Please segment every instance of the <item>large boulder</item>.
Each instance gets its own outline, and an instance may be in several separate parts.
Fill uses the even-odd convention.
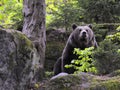
[[[82,72],[78,74],[75,74],[71,75],[73,74],[69,75],[71,74],[66,75],[66,72],[64,75],[62,74],[61,73],[56,76],[55,76],[47,82],[46,83],[44,87],[45,87],[45,90],[120,90],[120,73],[119,75],[120,70],[118,71],[116,71],[108,75],[103,76],[99,76],[86,73]],[[42,90],[41,88],[40,90]]]
[[[37,52],[32,43],[25,35],[18,31],[14,30],[6,30],[0,29],[0,90],[27,90],[31,88],[30,86],[34,83],[40,80],[42,74],[41,74],[42,69],[40,69],[39,60],[40,57],[38,57]]]

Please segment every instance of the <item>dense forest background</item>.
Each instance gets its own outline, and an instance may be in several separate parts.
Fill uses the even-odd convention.
[[[84,0],[46,0],[46,25],[47,29],[54,28],[56,29],[61,28],[67,30],[72,26],[70,25],[74,23],[81,24],[89,24],[87,23],[96,24],[101,24],[105,23],[110,24],[112,23],[112,25],[116,23],[119,24],[120,18],[120,4],[119,0]],[[10,28],[20,30],[22,30],[23,22],[23,15],[22,11],[23,5],[23,0],[0,0],[0,26],[6,28]]]

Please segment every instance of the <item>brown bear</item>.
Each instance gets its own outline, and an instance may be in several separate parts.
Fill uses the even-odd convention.
[[[72,25],[73,31],[70,35],[68,39],[65,47],[63,51],[62,55],[57,61],[54,66],[54,75],[56,75],[62,72],[66,72],[66,73],[70,74],[74,73],[75,69],[73,68],[65,68],[66,63],[67,64],[70,64],[73,59],[77,59],[77,57],[74,53],[73,55],[74,48],[78,48],[82,50],[83,50],[88,47],[95,46],[93,47],[98,47],[94,34],[92,30],[92,26],[90,25],[82,26],[78,26],[75,24]]]

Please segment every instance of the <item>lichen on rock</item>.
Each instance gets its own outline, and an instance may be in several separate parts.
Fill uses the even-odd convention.
[[[37,73],[40,71],[40,67],[36,68],[35,64],[32,63],[35,62],[36,62],[36,58],[40,58],[35,54],[37,54],[36,49],[35,49],[33,44],[25,35],[18,31],[14,30],[6,30],[0,29],[0,90],[29,90],[32,83],[36,81],[36,75],[39,74],[40,76],[40,73]]]

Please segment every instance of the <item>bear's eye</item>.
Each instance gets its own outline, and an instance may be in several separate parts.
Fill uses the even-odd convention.
[[[88,28],[86,31],[88,32]]]
[[[79,31],[82,31],[82,29],[79,29]]]

